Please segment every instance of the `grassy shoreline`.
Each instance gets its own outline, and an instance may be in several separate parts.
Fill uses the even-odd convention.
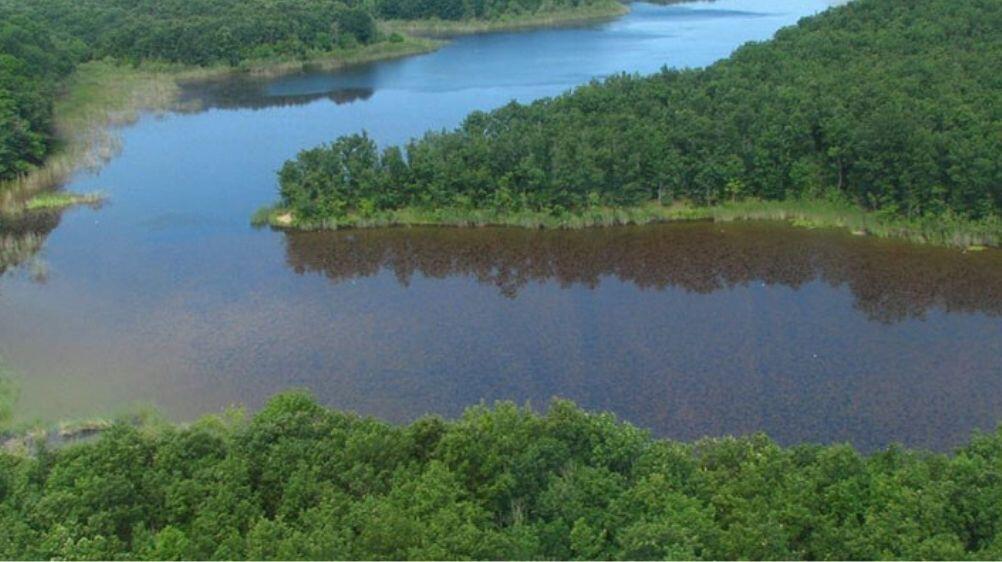
[[[446,41],[429,37],[433,35],[449,35],[579,24],[616,17],[630,11],[627,6],[615,0],[600,5],[478,22],[447,22],[436,20],[380,22],[386,35],[399,33],[402,40],[381,42],[366,46],[311,53],[302,60],[262,59],[245,61],[236,67],[225,65],[202,67],[152,62],[131,66],[109,60],[91,61],[79,65],[63,86],[64,93],[55,101],[54,116],[56,146],[43,164],[20,178],[0,182],[0,211],[21,211],[34,196],[66,184],[78,170],[97,170],[121,150],[121,142],[114,129],[134,122],[144,112],[161,113],[180,109],[178,99],[182,86],[186,83],[224,79],[235,76],[273,77],[309,69],[329,71],[356,65],[432,52],[444,45]]]
[[[390,211],[380,211],[364,216],[355,214],[319,221],[305,221],[297,218],[287,209],[273,207],[260,209],[251,220],[253,225],[295,230],[306,230],[408,226],[440,226],[463,227],[501,226],[569,229],[648,224],[677,221],[706,220],[721,222],[744,220],[780,220],[805,228],[838,228],[848,230],[854,234],[906,239],[913,242],[973,249],[1002,246],[1002,220],[995,218],[977,222],[956,218],[913,220],[881,216],[846,204],[818,200],[778,201],[749,200],[712,206],[698,206],[686,204],[663,206],[656,203],[632,207],[595,207],[577,212],[557,215],[548,212],[445,208],[439,209],[406,208]]]
[[[432,19],[428,20],[386,20],[380,24],[385,33],[398,33],[415,36],[442,37],[491,32],[524,30],[534,28],[570,26],[604,21],[621,16],[629,12],[629,6],[616,0],[609,0],[597,5],[514,16],[509,16],[493,20],[461,20],[457,21]]]
[[[81,64],[63,85],[64,94],[56,100],[54,111],[55,134],[57,145],[44,164],[18,179],[0,182],[0,209],[7,211],[22,211],[32,198],[68,182],[78,170],[97,170],[121,150],[121,141],[113,129],[134,123],[143,112],[162,113],[181,109],[178,98],[184,84],[243,75],[271,77],[301,71],[305,68],[313,70],[334,70],[347,66],[426,53],[438,49],[444,42],[426,38],[405,37],[401,42],[386,41],[363,47],[314,54],[303,60],[268,59],[247,61],[236,67],[222,65],[202,67],[157,63],[130,66],[109,60],[92,61]]]

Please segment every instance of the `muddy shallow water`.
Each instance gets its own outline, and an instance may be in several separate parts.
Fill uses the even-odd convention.
[[[124,151],[98,174],[80,175],[69,188],[79,191],[105,190],[107,205],[6,224],[0,230],[0,351],[20,386],[19,416],[51,419],[109,413],[146,401],[179,420],[238,403],[255,408],[275,392],[292,387],[310,388],[324,403],[402,422],[431,411],[452,416],[474,402],[508,399],[543,407],[552,396],[570,397],[589,409],[607,409],[662,436],[685,438],[764,430],[782,442],[847,440],[868,449],[895,441],[942,450],[965,440],[974,427],[993,428],[1002,415],[1002,251],[970,253],[766,223],[717,225],[705,223],[551,232],[510,229],[401,229],[289,234],[250,228],[250,214],[276,197],[275,170],[297,151],[364,128],[380,143],[401,142],[428,129],[454,126],[467,112],[558,93],[592,78],[621,70],[651,73],[664,64],[700,67],[830,4],[821,0],[724,0],[667,7],[636,4],[631,14],[614,22],[582,28],[464,37],[436,53],[329,73],[302,73],[264,82],[248,81],[203,86],[185,93],[205,111],[146,118],[121,132]]]

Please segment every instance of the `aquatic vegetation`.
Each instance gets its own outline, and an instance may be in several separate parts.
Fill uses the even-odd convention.
[[[798,199],[782,201],[743,200],[708,206],[678,202],[671,205],[661,205],[654,202],[642,205],[620,207],[600,206],[558,211],[524,209],[516,211],[498,209],[440,208],[407,207],[387,210],[373,210],[366,213],[349,212],[337,217],[308,220],[301,218],[293,209],[266,207],[257,211],[250,221],[256,226],[269,225],[278,229],[292,228],[302,230],[357,228],[373,228],[393,226],[454,226],[458,227],[501,226],[568,229],[648,224],[676,221],[707,220],[722,222],[741,220],[765,220],[788,221],[794,226],[806,228],[836,228],[847,229],[855,234],[891,238],[902,238],[916,242],[967,248],[996,247],[1002,243],[1002,220],[995,215],[979,220],[971,220],[949,213],[912,219],[864,210],[846,203],[835,203],[821,199],[809,200]]]
[[[567,401],[554,401],[544,416],[508,403],[470,408],[456,421],[427,417],[402,427],[323,408],[301,392],[279,395],[249,421],[236,415],[209,417],[195,423],[149,430],[118,423],[96,440],[46,452],[38,457],[0,453],[0,558],[259,559],[831,559],[991,559],[999,557],[1002,484],[994,475],[1002,454],[1002,431],[976,435],[949,456],[895,447],[865,457],[846,444],[780,447],[763,435],[711,438],[690,444],[658,439],[607,414],[586,413]]]
[[[59,192],[43,193],[30,199],[25,205],[25,209],[29,211],[59,209],[80,205],[97,205],[104,201],[106,197],[103,193],[99,192],[80,194],[65,192]]]
[[[967,248],[1002,245],[1002,219],[997,214],[978,219],[972,219],[950,212],[910,218],[891,213],[864,210],[845,202],[835,202],[823,199],[796,199],[781,201],[750,200],[731,202],[695,210],[721,222],[740,220],[779,220],[790,221],[793,225],[808,228],[837,228],[846,229],[857,235],[869,235],[888,238],[902,238],[921,243]]]
[[[407,207],[389,210],[375,210],[365,213],[348,213],[342,216],[315,220],[303,220],[293,209],[265,207],[256,212],[251,223],[257,226],[270,225],[277,228],[293,228],[303,230],[351,228],[372,228],[392,226],[416,226],[427,225],[450,226],[514,226],[528,228],[581,228],[636,224],[646,224],[676,220],[689,220],[710,218],[705,211],[697,208],[679,205],[669,207],[652,204],[636,207],[596,207],[581,211],[556,213],[551,211],[482,209],[447,207],[435,208]]]

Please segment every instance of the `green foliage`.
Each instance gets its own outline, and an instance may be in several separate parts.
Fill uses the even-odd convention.
[[[80,46],[70,41],[60,39],[50,34],[43,24],[26,18],[14,16],[4,10],[0,3],[0,180],[9,179],[24,173],[41,162],[54,143],[51,133],[52,107],[56,81],[68,74],[80,55]]]
[[[387,36],[378,30],[377,18],[429,18],[493,20],[509,15],[541,14],[587,8],[609,0],[507,0],[467,3],[457,0],[381,0],[373,3],[354,0],[0,0],[0,181],[15,179],[38,167],[56,146],[52,106],[63,79],[82,61],[107,59],[137,65],[148,60],[200,66],[217,65],[237,66],[252,60],[306,60],[365,45],[403,43],[406,39],[396,32]]]
[[[543,14],[569,8],[580,9],[602,4],[602,0],[375,0],[375,14],[381,19],[404,20],[419,20],[432,19],[449,21],[470,20],[482,20],[493,21],[508,17],[530,14]]]
[[[429,133],[404,147],[389,147],[380,154],[364,135],[347,136],[321,148],[304,151],[280,171],[281,207],[292,210],[303,224],[343,223],[345,218],[404,209],[468,209],[511,212],[526,210],[558,216],[606,206],[621,208],[682,200],[711,206],[747,198],[770,200],[823,198],[844,201],[891,219],[933,223],[944,217],[991,222],[1002,210],[1002,142],[997,111],[1000,85],[994,62],[1002,59],[1002,4],[994,0],[857,0],[781,30],[772,41],[744,46],[731,57],[703,70],[668,70],[649,77],[621,75],[580,87],[571,93],[525,105],[514,103],[493,111],[472,113],[456,131]]]
[[[365,45],[378,39],[372,15],[360,3],[334,0],[122,0],[0,0],[0,11],[17,14],[26,19],[47,24],[50,33],[76,38],[86,45],[88,58],[112,57],[125,61],[157,60],[196,65],[227,63],[235,65],[246,59],[273,57],[300,57],[309,52],[329,51],[348,40]]]
[[[15,384],[10,378],[1,359],[0,361],[0,432],[6,429],[12,420],[14,408],[18,395],[17,388]]]
[[[506,403],[471,408],[456,422],[426,417],[403,428],[326,409],[301,392],[278,395],[249,422],[208,418],[190,426],[143,430],[117,424],[98,440],[28,457],[0,454],[0,558],[137,559],[597,559],[896,559],[997,558],[1002,540],[1002,431],[979,435],[949,456],[893,448],[865,457],[847,445],[780,447],[764,436],[710,439],[691,444],[652,439],[647,433],[605,414],[590,414],[565,401],[555,401],[544,416]]]

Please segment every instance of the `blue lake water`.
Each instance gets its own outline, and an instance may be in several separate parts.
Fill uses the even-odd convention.
[[[868,449],[895,441],[942,449],[963,441],[974,427],[990,429],[1002,418],[1002,258],[996,250],[977,254],[770,225],[677,225],[578,232],[429,229],[290,234],[250,228],[250,214],[276,198],[275,171],[298,151],[364,129],[381,144],[403,142],[427,130],[454,127],[467,113],[559,94],[589,80],[620,72],[653,73],[663,66],[700,67],[726,56],[745,41],[768,39],[776,30],[835,3],[822,0],[723,0],[671,6],[633,4],[630,15],[587,27],[463,36],[434,53],[325,73],[305,72],[267,81],[241,80],[194,86],[184,94],[203,110],[146,117],[121,131],[123,151],[97,174],[81,174],[68,188],[109,193],[109,203],[98,210],[78,209],[7,235],[28,238],[42,250],[0,277],[0,354],[18,378],[21,417],[57,418],[103,414],[150,402],[179,420],[237,404],[257,407],[272,393],[292,387],[312,389],[324,403],[402,422],[431,411],[452,417],[474,402],[508,399],[543,407],[552,396],[571,398],[589,409],[607,409],[659,435],[676,438],[765,431],[783,442],[848,440]]]

